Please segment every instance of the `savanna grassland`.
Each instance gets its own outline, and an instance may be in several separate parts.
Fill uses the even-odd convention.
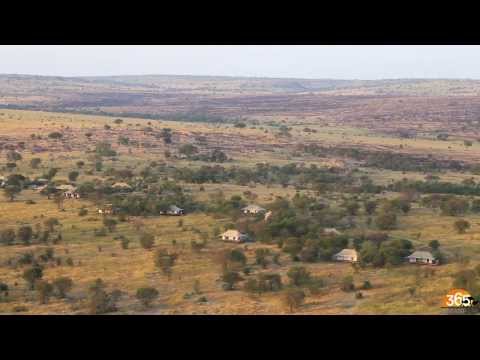
[[[175,77],[53,78],[6,76],[0,77],[0,178],[4,181],[0,196],[0,233],[12,229],[16,239],[0,243],[0,283],[8,286],[8,291],[0,291],[0,314],[84,314],[88,313],[145,314],[441,314],[445,293],[460,283],[476,294],[479,288],[480,235],[480,170],[477,166],[480,155],[480,85],[473,81],[421,81],[375,82]],[[440,266],[411,265],[399,260],[415,250],[439,251]],[[222,242],[218,234],[233,227],[249,234],[256,241],[243,244]],[[331,261],[331,255],[344,248],[357,248],[361,260],[357,265]],[[241,207],[254,203],[272,211],[271,219],[241,214]],[[63,199],[55,188],[70,183],[80,194],[80,199]],[[72,280],[66,296],[57,296],[58,288],[47,289],[61,277]],[[279,276],[282,288],[261,288],[262,274]],[[158,292],[147,305],[136,295],[139,288],[152,288]],[[166,203],[186,209],[183,216],[160,215]],[[43,274],[33,285],[26,280],[25,272],[38,264]],[[117,211],[105,217],[97,211],[112,202]],[[127,183],[129,191],[114,191],[114,183]],[[97,278],[103,281],[101,292],[90,289]],[[338,235],[324,235],[324,228],[337,228]],[[453,225],[461,219],[469,223],[465,229]],[[115,303],[109,310],[101,308],[101,301]],[[141,242],[146,235],[154,240],[150,247]],[[31,227],[31,236],[21,234],[21,227]],[[305,273],[294,280],[292,268]],[[432,250],[432,240],[437,240],[441,246]],[[303,298],[295,300],[295,292],[303,292]]]

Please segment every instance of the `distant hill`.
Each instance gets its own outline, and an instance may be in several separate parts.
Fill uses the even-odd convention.
[[[103,114],[117,116],[133,116],[151,118],[167,117],[176,119],[235,118],[247,116],[282,115],[305,113],[320,116],[326,115],[336,117],[345,116],[346,119],[371,118],[371,114],[386,119],[392,115],[385,112],[385,104],[392,108],[393,115],[408,114],[415,105],[415,118],[430,117],[434,113],[430,105],[434,98],[438,110],[444,106],[449,118],[461,112],[466,120],[476,120],[478,116],[477,104],[480,97],[480,81],[456,79],[410,79],[354,80],[234,77],[216,76],[162,75],[140,75],[84,77],[65,77],[5,74],[0,76],[0,107],[25,109]]]

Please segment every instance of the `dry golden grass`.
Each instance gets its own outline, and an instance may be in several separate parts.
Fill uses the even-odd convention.
[[[232,248],[237,245],[224,244],[213,237],[213,229],[224,225],[227,221],[200,214],[188,214],[182,218],[184,226],[178,227],[178,217],[155,217],[142,219],[147,230],[156,236],[156,248],[162,247],[181,253],[170,281],[154,267],[153,251],[144,250],[139,246],[138,233],[130,222],[120,223],[115,232],[104,237],[95,237],[93,231],[102,227],[102,219],[91,202],[83,200],[70,200],[65,202],[65,211],[59,211],[55,204],[32,190],[24,191],[13,203],[0,197],[0,229],[27,224],[35,226],[51,216],[60,219],[63,239],[59,244],[50,245],[63,260],[71,256],[75,266],[50,266],[45,269],[45,278],[51,280],[60,276],[67,276],[73,278],[72,300],[58,300],[53,297],[47,305],[39,305],[34,293],[27,290],[22,275],[24,268],[13,269],[3,265],[7,259],[27,251],[42,252],[46,245],[0,246],[0,279],[12,287],[10,302],[0,302],[0,313],[12,313],[15,306],[24,305],[31,314],[57,313],[61,314],[85,312],[84,297],[90,282],[101,277],[110,289],[119,289],[127,293],[120,303],[120,313],[205,314],[282,314],[288,312],[277,293],[254,296],[240,290],[228,292],[223,290],[219,281],[220,267],[214,262],[215,253],[224,248]],[[330,263],[303,264],[316,276],[326,279],[328,285],[318,294],[310,294],[298,312],[302,314],[432,314],[441,313],[441,299],[450,290],[453,274],[461,268],[455,263],[435,268],[435,275],[425,279],[423,268],[405,265],[391,269],[363,269],[355,272],[350,264]],[[1,136],[13,141],[27,141],[31,133],[47,136],[52,131],[70,127],[73,142],[80,136],[83,149],[33,154],[22,152],[24,159],[18,163],[20,172],[29,176],[39,176],[52,165],[61,169],[56,178],[66,180],[68,172],[75,168],[76,160],[87,160],[84,151],[88,144],[82,135],[89,130],[102,133],[104,124],[126,131],[134,130],[136,123],[147,126],[149,120],[125,119],[122,125],[112,125],[113,119],[107,117],[6,110],[0,110]],[[480,216],[466,216],[473,226],[466,234],[458,235],[453,229],[454,218],[442,216],[430,210],[413,208],[410,214],[401,217],[398,229],[392,235],[411,239],[417,247],[426,246],[430,240],[438,239],[448,255],[460,250],[471,259],[469,267],[480,263]],[[318,129],[319,133],[307,136],[310,140],[333,143],[347,142],[352,145],[362,142],[367,144],[397,146],[400,142],[418,150],[448,151],[449,143],[426,140],[405,140],[389,139],[373,136],[364,130],[328,127]],[[204,184],[205,191],[199,191],[200,185],[188,185],[195,197],[202,201],[208,200],[208,195],[220,189],[227,197],[249,191],[259,196],[253,201],[264,205],[280,196],[293,196],[296,191],[291,187],[243,186],[224,184]],[[203,132],[234,135],[240,132],[246,136],[265,136],[260,129],[237,129],[233,127],[161,121],[154,123],[155,128],[169,127],[177,131]],[[139,149],[130,154],[124,148],[119,147],[120,154],[118,162],[104,162],[104,168],[112,167],[141,169],[147,161],[165,159],[156,153]],[[287,154],[265,152],[254,155],[237,155],[234,164],[249,166],[261,161],[283,164],[289,162]],[[345,275],[353,275],[358,287],[366,280],[372,281],[374,288],[363,292],[364,298],[357,300],[354,293],[346,293],[340,290],[339,283]],[[160,291],[160,297],[149,310],[141,308],[134,296],[137,288],[151,285]],[[421,179],[424,174],[381,171],[368,169],[375,181],[384,183],[404,177]],[[207,248],[198,254],[191,251],[189,242],[200,237],[192,228],[210,234]],[[281,266],[271,265],[266,271],[278,272],[287,284],[287,271],[293,264],[286,254],[281,254]],[[192,292],[194,280],[199,280],[202,294],[189,299],[184,298],[185,293]],[[121,234],[132,240],[129,249],[124,251],[114,237]],[[465,178],[465,174],[445,173],[441,179],[459,182]],[[29,169],[28,162],[33,157],[41,157],[43,162],[39,170]],[[247,253],[249,264],[254,263],[254,250],[265,244],[249,244]],[[177,161],[176,166],[201,166],[199,162]],[[92,180],[96,175],[87,175],[83,169],[78,181]],[[84,218],[77,215],[82,205],[90,211]],[[325,159],[309,159],[306,164],[325,164]],[[457,151],[477,152],[477,145],[467,150],[455,145]],[[209,301],[202,305],[195,301],[202,295]],[[411,286],[417,289],[414,297],[407,292]],[[296,141],[307,137],[298,131]],[[30,205],[25,203],[29,198],[37,203]],[[265,141],[275,141],[268,133]],[[330,194],[332,198],[343,194]],[[274,251],[280,251],[275,247],[269,246]]]

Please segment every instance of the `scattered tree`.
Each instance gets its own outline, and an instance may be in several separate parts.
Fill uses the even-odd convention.
[[[35,285],[35,289],[37,292],[37,294],[40,304],[44,304],[48,302],[49,299],[53,292],[53,285],[48,282],[44,280],[36,280]]]
[[[153,247],[154,246],[155,238],[152,234],[148,233],[143,233],[140,237],[140,244],[142,247],[143,248],[147,250],[151,250]]]
[[[116,226],[118,223],[115,219],[106,217],[106,218],[103,219],[103,222],[104,226],[108,228],[109,232],[113,232],[115,230]]]
[[[164,275],[166,275],[170,281],[170,279],[172,274],[172,269],[174,265],[177,258],[177,254],[171,254],[167,252],[167,251],[163,249],[160,249],[156,252],[154,260],[155,264],[158,268],[160,268]]]
[[[77,179],[79,175],[79,172],[77,171],[71,171],[70,173],[69,171],[68,177],[71,182],[75,182]]]
[[[42,267],[38,265],[34,265],[23,272],[23,278],[29,285],[31,290],[34,290],[35,282],[43,277],[43,271]]]
[[[296,266],[291,268],[288,270],[287,275],[290,279],[291,284],[295,286],[300,286],[308,284],[311,280],[311,275],[306,269],[306,268],[300,266]]]
[[[285,304],[289,309],[291,313],[293,313],[295,309],[299,308],[304,302],[305,298],[305,294],[302,289],[294,288],[290,288],[285,291],[283,298],[283,300]]]
[[[353,278],[352,276],[347,276],[343,278],[341,284],[341,289],[346,292],[354,291],[355,289]]]
[[[455,220],[454,227],[459,234],[463,234],[467,231],[466,230],[470,228],[470,222],[467,222],[469,221],[462,219],[460,219],[456,221]]]
[[[30,165],[32,169],[38,169],[38,168],[42,161],[40,158],[32,158],[30,161]]]
[[[5,245],[10,245],[14,243],[16,236],[15,232],[14,230],[9,228],[10,229],[5,229],[0,232],[0,242],[4,244]]]
[[[33,233],[32,227],[27,225],[26,226],[22,226],[18,229],[17,234],[17,238],[25,245],[29,245],[31,241]]]
[[[61,298],[65,298],[67,294],[71,289],[73,286],[73,282],[71,278],[67,277],[59,277],[53,281],[53,286],[55,290],[58,297]]]
[[[143,288],[139,288],[136,293],[136,298],[141,302],[144,307],[149,307],[154,300],[159,296],[159,293],[157,289],[149,287],[145,287]]]

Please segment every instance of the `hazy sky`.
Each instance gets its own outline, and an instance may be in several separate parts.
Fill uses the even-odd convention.
[[[254,46],[165,46],[161,45],[151,46],[12,46],[0,45],[0,73],[19,74],[54,75],[61,76],[163,74],[220,75],[235,76],[357,79],[406,78],[465,78],[480,79],[480,46],[281,46],[258,45]]]

